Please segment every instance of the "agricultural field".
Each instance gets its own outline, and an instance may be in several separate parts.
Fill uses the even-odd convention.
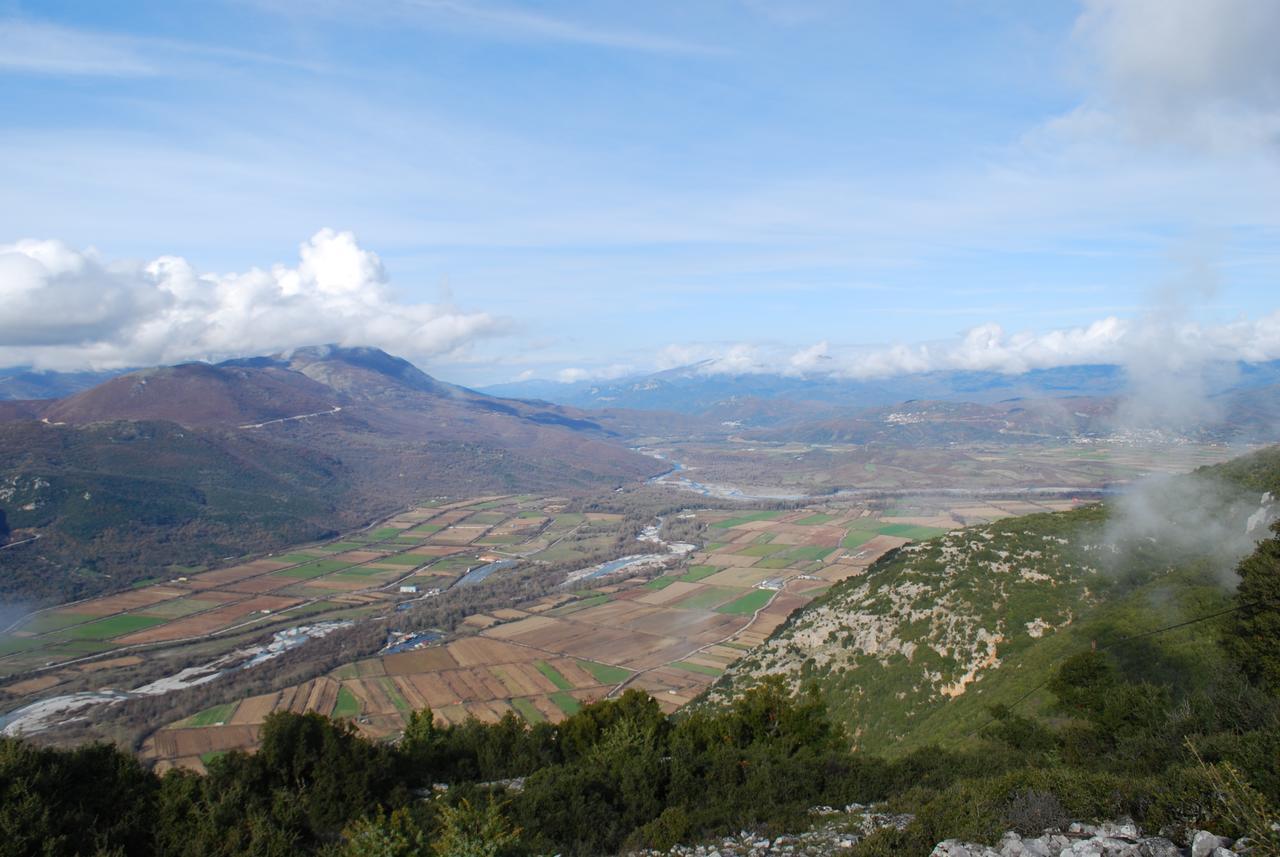
[[[994,500],[957,509],[919,505],[875,511],[860,503],[763,512],[701,511],[683,514],[704,526],[703,546],[656,570],[628,571],[587,581],[588,589],[564,590],[504,609],[470,615],[450,639],[347,663],[316,680],[268,694],[242,699],[195,722],[192,718],[166,726],[147,741],[143,753],[160,766],[201,767],[202,755],[253,746],[261,723],[272,710],[313,711],[352,719],[363,733],[394,738],[413,711],[429,707],[439,722],[460,723],[471,717],[492,723],[510,712],[531,723],[559,721],[586,702],[611,696],[633,687],[647,690],[670,712],[693,700],[740,658],[764,641],[788,616],[836,583],[860,575],[888,551],[956,529],[971,520],[989,521],[1020,513],[1026,501],[1014,501],[1018,510]],[[398,519],[400,533],[423,533],[425,545],[452,545],[466,528],[474,528],[471,542],[416,574],[441,575],[450,558],[473,552],[477,542],[494,533],[525,533],[533,557],[557,556],[558,534],[614,522],[604,515],[569,515],[491,506],[477,519],[477,504],[440,510],[418,522]],[[1038,511],[1071,506],[1067,500],[1035,505]],[[392,566],[384,557],[364,565]],[[424,546],[405,550],[422,555]]]
[[[474,569],[535,554],[552,546],[565,551],[581,547],[574,534],[583,532],[587,544],[610,540],[620,518],[591,521],[580,515],[563,515],[564,498],[493,496],[420,505],[371,527],[328,542],[297,546],[288,552],[256,558],[210,570],[173,568],[173,577],[116,594],[58,606],[26,616],[0,630],[0,726],[5,725],[4,713],[43,698],[103,686],[91,684],[85,675],[127,656],[149,656],[194,646],[214,657],[265,633],[336,619],[354,620],[390,613],[398,605],[432,596],[455,585]]]

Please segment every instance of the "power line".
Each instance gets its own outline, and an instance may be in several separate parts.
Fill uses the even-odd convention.
[[[1271,604],[1280,603],[1267,600],[1261,600],[1238,605],[1188,620],[1137,634],[1114,641],[1104,646],[1094,647],[1091,651],[1106,651],[1131,642],[1193,625],[1245,609]],[[1052,679],[1046,678],[1007,706],[1010,711],[1048,684]],[[997,721],[997,717],[992,717],[964,735],[965,739],[970,738]],[[1065,658],[1057,660],[1054,665],[1064,662]]]

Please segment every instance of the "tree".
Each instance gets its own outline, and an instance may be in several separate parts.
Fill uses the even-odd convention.
[[[476,807],[466,800],[460,801],[457,806],[440,805],[441,831],[431,848],[438,857],[496,857],[519,841],[519,831],[514,829],[503,814],[499,805],[491,799],[482,807]]]
[[[1240,580],[1235,599],[1237,609],[1227,626],[1223,642],[1227,652],[1250,682],[1280,692],[1280,520],[1271,526],[1277,535],[1260,543],[1253,553],[1240,562],[1237,568]]]

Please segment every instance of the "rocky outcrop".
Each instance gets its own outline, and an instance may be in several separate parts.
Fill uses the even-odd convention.
[[[904,829],[914,818],[910,815],[878,812],[859,804],[852,804],[844,808],[816,807],[809,811],[820,819],[809,831],[796,834],[784,834],[771,837],[743,831],[715,842],[692,845],[678,845],[667,851],[644,851],[626,855],[632,857],[757,857],[819,857],[849,852],[866,835],[883,828]]]
[[[1181,847],[1165,837],[1144,835],[1131,821],[1098,825],[1074,823],[1063,831],[1049,831],[1038,837],[1024,838],[1014,831],[1007,832],[998,845],[991,846],[948,839],[935,847],[930,857],[1239,857],[1250,852],[1248,840],[1233,841],[1206,831],[1198,831],[1189,836],[1189,847]]]

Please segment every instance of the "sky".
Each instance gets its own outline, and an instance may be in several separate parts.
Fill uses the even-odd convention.
[[[0,364],[66,369],[136,366],[267,353],[319,342],[374,345],[409,358],[439,377],[476,386],[536,377],[570,381],[646,372],[702,360],[710,371],[837,372],[861,377],[937,368],[1017,370],[1075,363],[1123,361],[1133,350],[1172,347],[1229,359],[1280,359],[1280,50],[1280,4],[1266,0],[1089,0],[1081,2],[743,0],[547,2],[468,0],[220,0],[111,3],[0,0]]]

